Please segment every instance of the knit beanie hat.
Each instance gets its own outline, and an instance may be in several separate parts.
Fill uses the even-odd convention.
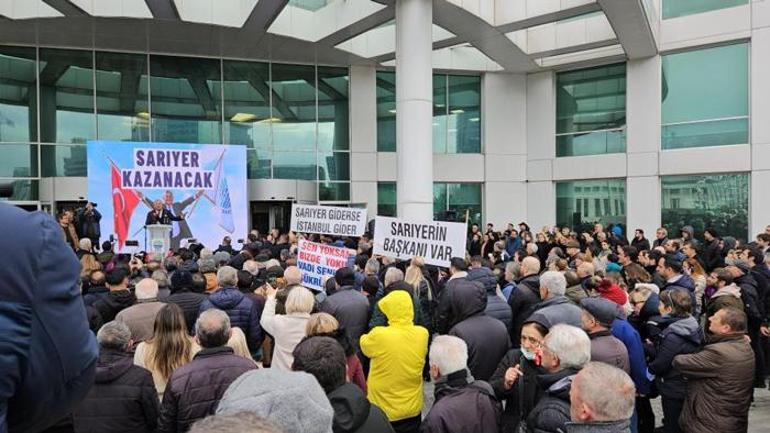
[[[324,391],[312,375],[302,372],[285,372],[271,368],[254,370],[243,374],[231,384],[225,392],[217,409],[217,414],[224,413],[251,412],[277,426],[285,433],[332,433],[332,423],[334,412]]]

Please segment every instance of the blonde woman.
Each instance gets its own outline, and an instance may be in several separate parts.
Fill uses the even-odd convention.
[[[306,336],[306,326],[315,304],[315,298],[309,290],[302,286],[292,286],[289,290],[285,305],[286,315],[276,315],[276,297],[277,289],[266,283],[267,299],[260,322],[263,329],[273,336],[275,347],[271,363],[271,367],[290,372],[293,361],[292,353],[296,345]]]
[[[327,336],[333,338],[339,342],[345,351],[347,363],[347,381],[357,385],[366,395],[367,389],[366,380],[360,360],[357,356],[355,348],[351,343],[344,330],[340,329],[339,322],[331,315],[327,313],[317,313],[311,315],[306,327],[306,338],[313,336]]]
[[[80,277],[82,281],[88,281],[92,272],[98,270],[102,269],[101,263],[97,261],[94,255],[90,254],[86,254],[80,259],[81,271]]]
[[[238,327],[231,327],[231,334],[226,346],[232,348],[235,355],[240,356],[249,360],[253,362],[253,359],[249,350],[245,335],[243,331]]]
[[[155,320],[153,338],[138,345],[134,355],[134,364],[147,369],[152,373],[154,383],[160,399],[165,391],[169,377],[178,368],[191,361],[200,348],[188,334],[183,312],[177,304],[168,304],[158,312]]]
[[[431,286],[429,282],[425,277],[423,273],[423,269],[425,265],[423,257],[416,257],[412,259],[410,264],[406,271],[404,281],[413,288],[413,301],[415,305],[420,308],[423,319],[429,325],[428,329],[432,334],[433,328],[433,309],[434,299]]]

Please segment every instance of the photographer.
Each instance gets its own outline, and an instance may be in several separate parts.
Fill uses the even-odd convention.
[[[81,239],[86,238],[91,239],[92,251],[99,246],[100,230],[100,221],[102,216],[96,208],[96,204],[89,201],[85,206],[77,209],[76,212],[76,220],[75,224],[77,233]]]

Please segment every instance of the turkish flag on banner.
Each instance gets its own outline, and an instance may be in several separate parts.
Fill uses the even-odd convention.
[[[111,162],[111,175],[113,204],[114,230],[118,240],[119,249],[122,249],[128,235],[131,217],[135,208],[141,200],[136,192],[132,189],[126,189],[122,188],[121,177],[120,171],[115,164]]]

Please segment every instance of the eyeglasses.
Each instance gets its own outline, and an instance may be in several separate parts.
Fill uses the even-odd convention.
[[[538,347],[542,347],[542,342],[536,338],[523,335],[522,334],[521,339],[520,338],[521,343],[528,343],[533,346]]]

